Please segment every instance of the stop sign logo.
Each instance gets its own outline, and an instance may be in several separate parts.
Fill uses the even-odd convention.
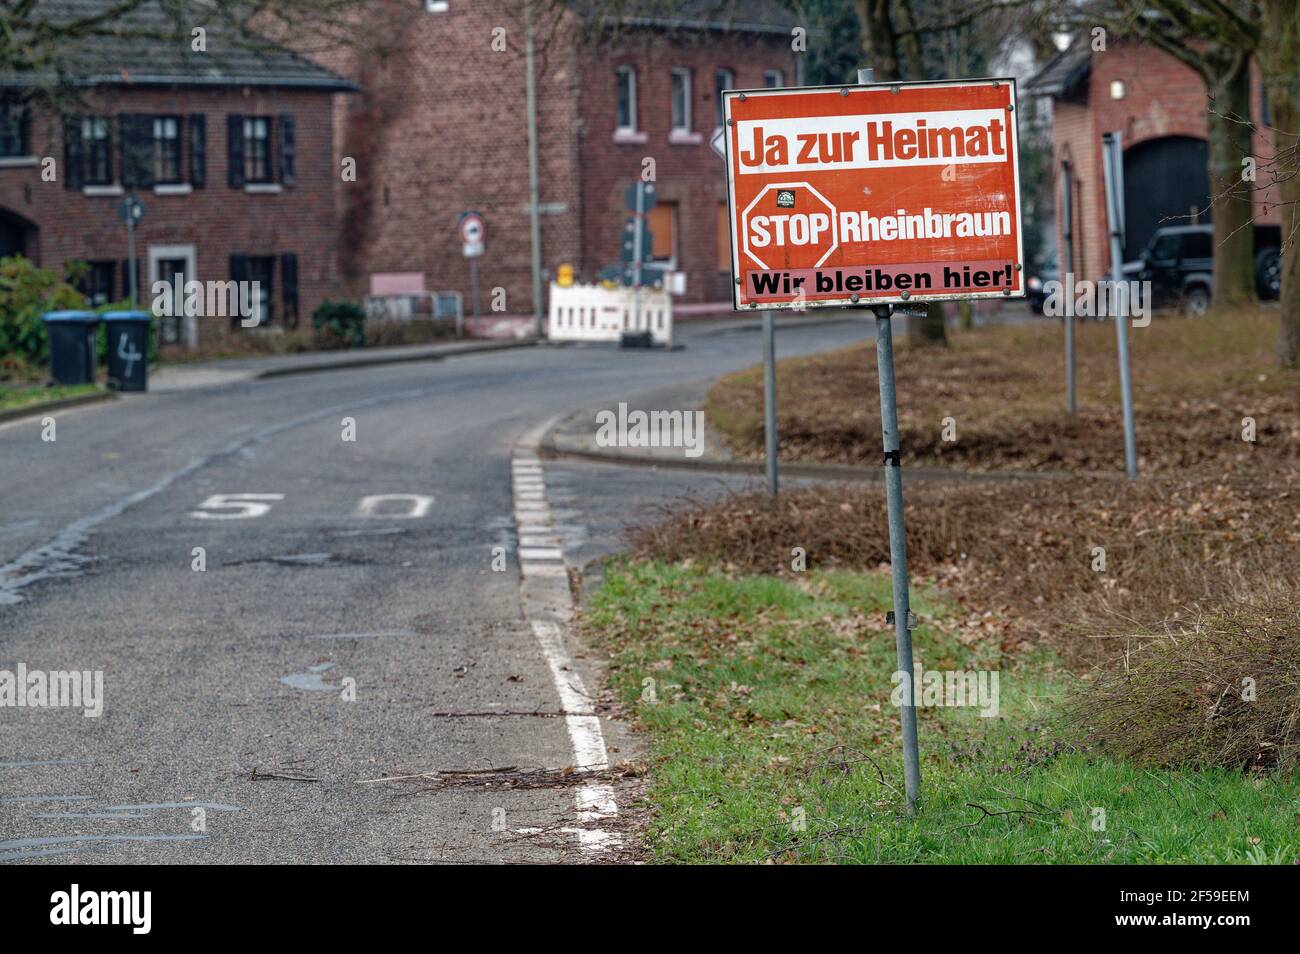
[[[838,246],[837,210],[822,194],[806,182],[772,183],[765,186],[742,213],[742,247],[747,258],[761,269],[799,269],[820,267]]]

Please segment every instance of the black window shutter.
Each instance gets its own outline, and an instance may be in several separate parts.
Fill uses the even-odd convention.
[[[67,118],[64,124],[64,176],[65,188],[72,190],[79,190],[83,187],[84,175],[84,157],[82,137],[82,119],[78,116],[72,116]]]
[[[206,116],[202,114],[194,114],[189,117],[190,159],[190,185],[196,189],[204,188],[206,184]]]
[[[227,115],[228,176],[228,183],[231,188],[242,188],[245,182],[244,175],[244,156],[243,117],[239,115]]]
[[[129,298],[131,291],[131,259],[122,259],[121,264],[121,276],[122,288],[120,298],[124,300]],[[139,282],[140,266],[140,260],[138,256],[135,261],[136,269],[136,285],[137,305],[145,299],[144,290]]]
[[[127,188],[151,188],[154,183],[153,150],[153,116],[140,114],[122,114],[119,118],[122,164],[122,185]]]
[[[294,253],[283,253],[281,257],[281,267],[283,291],[284,315],[285,324],[290,327],[296,327],[299,319],[298,264],[298,256]]]
[[[244,254],[232,254],[229,259],[231,280],[237,283],[242,283],[248,281],[248,256]],[[236,294],[237,306],[230,318],[232,327],[239,327],[241,323],[241,317],[238,313],[244,299],[242,292],[237,287]]]
[[[277,123],[279,138],[279,182],[285,186],[294,186],[296,179],[296,133],[294,116],[282,113],[278,118]]]

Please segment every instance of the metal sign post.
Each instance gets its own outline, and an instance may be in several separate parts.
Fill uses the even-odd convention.
[[[537,339],[542,339],[544,318],[540,213],[539,158],[536,85],[535,43],[532,0],[525,0],[525,21],[526,99],[528,146],[529,192],[529,217],[534,318],[534,333]]]
[[[633,240],[633,266],[634,328],[640,328],[642,270],[642,263],[645,250],[643,246],[643,227],[646,211],[646,183],[639,180],[636,185],[635,225]]]
[[[1110,300],[1118,304],[1114,318],[1117,334],[1124,430],[1126,469],[1129,479],[1137,479],[1136,449],[1128,336],[1128,316],[1130,303],[1123,277],[1122,246],[1125,226],[1123,204],[1122,137],[1120,132],[1103,133],[1103,156],[1110,238],[1112,292]]]
[[[916,723],[909,584],[902,489],[900,449],[892,339],[893,305],[881,305],[872,308],[876,318],[877,344],[877,364],[881,412],[888,527],[890,543],[893,613],[898,671],[906,675],[906,689],[900,709],[904,763],[905,796],[909,811],[915,811],[920,785],[919,752]],[[865,68],[857,70],[859,86],[873,83],[874,70]]]
[[[1058,276],[1061,283],[1062,302],[1064,307],[1067,404],[1067,413],[1072,416],[1076,413],[1076,368],[1074,348],[1074,290],[1066,285],[1067,281],[1072,285],[1073,247],[1072,173],[1069,162],[1062,162],[1062,203],[1063,245],[1062,254],[1058,256]]]
[[[138,301],[137,273],[138,269],[135,235],[135,227],[137,222],[142,219],[145,213],[145,208],[133,194],[128,194],[124,199],[118,210],[119,217],[125,222],[128,233],[128,283],[130,303],[134,308]]]
[[[468,211],[460,214],[458,228],[463,247],[463,255],[469,260],[473,314],[476,320],[480,315],[480,304],[478,270],[478,260],[485,252],[485,222],[478,212]],[[457,334],[462,337],[461,314],[458,311],[458,321]]]
[[[774,335],[774,313],[770,309],[763,313],[762,332],[763,339],[765,442],[767,487],[770,495],[776,496],[778,492],[778,446],[776,408],[775,348]]]
[[[891,324],[893,305],[873,306],[876,319],[878,373],[881,413],[893,601],[892,619],[895,629],[897,671],[905,675],[904,692],[900,708],[904,763],[905,794],[909,811],[914,811],[919,795],[920,777],[916,719],[911,630],[912,626],[904,519],[899,434],[898,427]]]

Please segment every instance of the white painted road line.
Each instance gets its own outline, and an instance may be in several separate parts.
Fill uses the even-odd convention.
[[[558,694],[574,756],[574,767],[581,771],[606,772],[610,765],[600,720],[565,644],[565,624],[572,614],[572,602],[561,537],[555,533],[540,462],[526,453],[516,455],[512,463],[514,477],[513,512],[520,532],[517,553],[525,593],[545,593],[543,604],[524,598],[524,610],[551,673]],[[578,827],[560,829],[576,837],[580,852],[602,852],[620,844],[619,834],[601,829],[600,822],[617,817],[618,811],[613,786],[597,783],[580,787],[575,793],[575,810]],[[522,446],[533,446],[526,437]]]
[[[563,560],[563,550],[558,547],[529,547],[521,546],[517,549],[520,561],[541,560]]]
[[[523,562],[521,566],[521,573],[526,578],[548,577],[553,578],[567,578],[567,570],[563,564],[551,562],[541,563],[531,563]]]

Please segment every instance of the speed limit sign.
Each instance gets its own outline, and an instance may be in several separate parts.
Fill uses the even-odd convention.
[[[459,233],[463,246],[463,253],[465,257],[470,258],[481,256],[484,251],[484,245],[485,229],[482,217],[476,212],[463,212],[459,220]]]

